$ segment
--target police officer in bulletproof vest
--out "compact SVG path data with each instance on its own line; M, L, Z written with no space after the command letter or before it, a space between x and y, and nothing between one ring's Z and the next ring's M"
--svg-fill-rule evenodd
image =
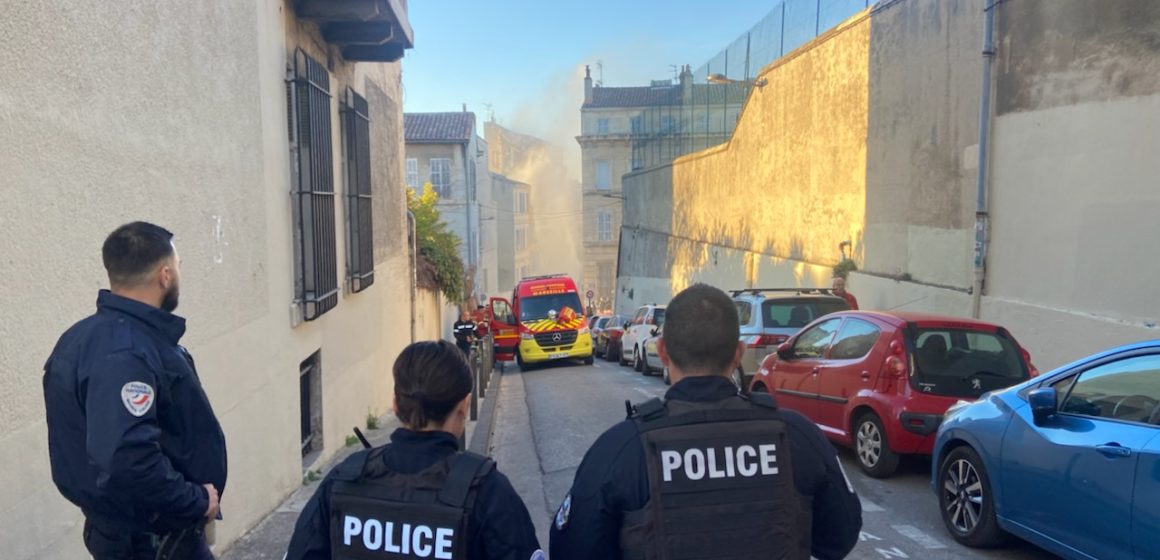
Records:
M444 341L414 343L405 349L394 363L395 413L404 426L394 432L388 445L355 453L328 474L299 516L288 550L287 560L372 559L502 560L543 560L543 556L527 509L507 479L489 458L458 450L458 440L465 429L472 379L468 364L456 347Z
M667 307L665 329L657 349L674 383L663 401L655 399L632 407L630 417L602 434L588 451L576 473L573 486L557 510L551 530L551 560L592 559L744 559L827 560L844 558L855 545L861 528L861 505L839 464L835 450L816 426L797 413L779 410L769 394L742 395L730 379L742 356L737 312L732 300L718 289L700 283L679 293Z
M49 452L53 479L62 495L81 509L86 519L83 531L85 545L95 559L213 559L203 535L204 523L218 514L218 499L226 484L227 462L224 435L199 380L192 357L178 343L185 330L185 319L173 314L179 300L180 262L169 231L152 224L136 221L114 230L104 242L102 254L112 290L100 290L95 314L77 323L63 334L45 365L43 381L47 418Z

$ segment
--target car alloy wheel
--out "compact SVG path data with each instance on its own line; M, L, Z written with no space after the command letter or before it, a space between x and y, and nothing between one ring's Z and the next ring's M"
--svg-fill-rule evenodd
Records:
M956 531L963 533L970 533L978 524L982 516L982 510L984 498L982 482L974 466L966 459L958 459L949 465L946 480L943 486L944 497L946 504L948 520Z
M880 419L874 413L866 413L858 419L855 425L855 450L861 469L870 476L876 478L885 478L894 473L899 463L900 457L890 449L888 441Z
M955 540L965 545L978 548L988 548L1002 545L1008 541L1008 535L999 527L995 513L993 495L985 466L977 452L970 447L964 445L951 450L942 461L938 479L940 512L945 526Z
M860 462L867 467L872 468L876 466L881 458L882 442L881 434L876 425L868 421L862 423L859 428L857 436L857 452Z

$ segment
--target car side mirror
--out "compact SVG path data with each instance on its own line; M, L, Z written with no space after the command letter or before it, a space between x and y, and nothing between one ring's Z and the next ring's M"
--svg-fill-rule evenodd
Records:
M1054 387L1043 387L1031 391L1028 395L1028 400L1032 409L1033 421L1035 425L1041 426L1058 412L1057 392Z
M627 330L630 328L631 324L631 322L628 322L626 321L623 326L623 329Z
M655 327L650 330L652 336L656 336L658 334L659 330L657 327Z
M792 345L788 342L784 342L779 345L777 349L777 354L779 358L783 360L787 360L792 359L793 355L793 349Z

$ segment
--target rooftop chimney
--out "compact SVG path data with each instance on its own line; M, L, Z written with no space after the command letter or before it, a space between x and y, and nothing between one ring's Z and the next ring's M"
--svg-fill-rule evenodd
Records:
M592 103L593 99L593 83L590 71L590 67L586 64L585 69L586 74L584 82L584 104L586 105Z
M466 113L467 111L466 102L462 103L462 112Z

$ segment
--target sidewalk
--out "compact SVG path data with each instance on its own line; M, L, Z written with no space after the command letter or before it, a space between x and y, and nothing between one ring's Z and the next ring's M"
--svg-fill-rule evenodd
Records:
M332 469L352 454L364 448L360 443L345 448L321 468L323 476L296 489L285 501L242 537L233 543L231 547L217 554L218 560L281 560L284 556L299 514L314 493L319 483ZM390 434L401 425L392 413L380 418L380 428L375 430L364 430L364 434L373 446L377 447L389 442ZM467 428L466 441L470 441L477 422L469 422Z

